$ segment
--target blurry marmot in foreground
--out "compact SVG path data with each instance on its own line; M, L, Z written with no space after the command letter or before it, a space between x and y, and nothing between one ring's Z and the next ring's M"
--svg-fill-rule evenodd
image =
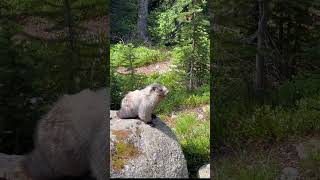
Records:
M33 151L27 155L25 159L22 163L22 167L27 175L34 180L47 180L58 179L68 177L81 177L90 175L98 180L103 180L107 179L106 157L107 135L106 130L107 126L106 122L108 101L106 96L107 92L106 89L96 91L84 90L77 94L73 95L66 95L59 99L57 103L53 107L38 124L35 139L35 147Z
M155 117L156 116L152 114L156 107L164 97L166 97L169 91L166 87L156 83L149 85L143 89L139 90L131 91L124 97L121 103L121 109L117 112L117 116L120 118L124 119L131 118L138 118L150 125L153 126L152 121Z

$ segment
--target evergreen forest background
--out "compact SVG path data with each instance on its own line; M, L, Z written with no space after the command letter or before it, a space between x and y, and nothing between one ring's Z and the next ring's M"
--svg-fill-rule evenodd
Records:
M0 152L8 154L23 154L29 152L33 147L33 141L34 129L38 120L48 111L51 106L58 98L64 94L71 94L76 93L86 88L96 89L106 86L106 65L109 55L109 45L107 40L108 14L109 2L102 0L45 0L41 1L35 0L9 0L0 2L0 124Z
M209 30L210 28L209 15L207 1L189 0L111 0L111 6L110 27L111 49L110 47L111 95L111 109L118 110L120 107L121 100L128 91L145 88L145 86L155 82L166 86L170 92L167 97L156 110L156 114L168 125L172 128L178 138L187 161L188 169L191 177L196 177L198 169L203 165L209 163L210 155L210 86Z
M303 1L295 0L216 0L210 1L211 39L211 67L213 108L214 112L211 116L213 122L212 131L215 156L213 165L215 179L270 179L285 178L286 173L293 173L293 178L304 179L320 179L320 135L320 93L320 43L319 39L320 31L320 5L318 0L307 0Z
M119 110L121 100L128 91L139 89L155 81L169 87L170 94L156 110L156 114L175 131L186 157L190 177L195 177L199 167L210 162L210 152L213 154L214 179L275 179L281 177L286 169L297 172L299 179L320 179L320 41L320 3L316 0L215 0L211 1L199 0L114 0L110 2L102 0L7 0L0 3L0 152L10 154L24 154L33 148L32 136L36 123L57 99L60 95L76 93L85 88L93 89L106 86L109 75L107 68L110 63L111 109Z

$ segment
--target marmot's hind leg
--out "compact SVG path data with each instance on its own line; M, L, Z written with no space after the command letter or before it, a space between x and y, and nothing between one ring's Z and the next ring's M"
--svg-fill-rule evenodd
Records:
M150 110L140 108L138 114L139 118L146 123L151 122L152 120L151 116L151 112L148 111Z
M134 113L128 112L125 110L120 109L117 113L116 113L119 118L124 119L138 119L139 118L138 115L131 115Z
M151 121L146 123L146 124L150 125L151 127L155 127L155 124Z

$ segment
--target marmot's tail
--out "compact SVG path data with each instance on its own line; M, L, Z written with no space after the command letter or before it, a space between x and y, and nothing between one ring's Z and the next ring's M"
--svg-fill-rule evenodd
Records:
M118 117L118 118L122 118L121 112L120 114L121 109L117 111L116 114Z

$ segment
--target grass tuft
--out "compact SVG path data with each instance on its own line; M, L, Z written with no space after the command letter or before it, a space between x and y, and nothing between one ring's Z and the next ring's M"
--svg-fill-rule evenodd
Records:
M195 177L198 169L205 163L209 162L210 154L210 132L209 121L201 121L201 122L197 120L195 114L187 114L183 113L178 116L176 120L176 124L174 129L186 158L189 171L191 177Z

